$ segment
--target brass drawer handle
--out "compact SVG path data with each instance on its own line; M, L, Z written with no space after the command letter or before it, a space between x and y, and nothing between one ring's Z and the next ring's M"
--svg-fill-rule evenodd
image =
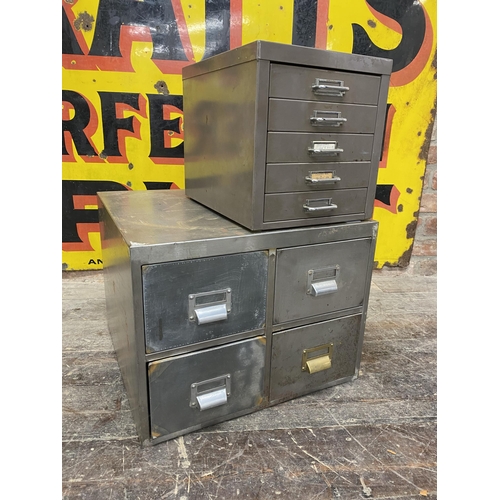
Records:
M328 343L330 344L326 344L303 350L302 357L302 371L307 372L311 374L326 370L331 368L331 365L333 353L333 343ZM323 351L326 349L327 352L317 356L309 357L310 355L318 352L319 351Z

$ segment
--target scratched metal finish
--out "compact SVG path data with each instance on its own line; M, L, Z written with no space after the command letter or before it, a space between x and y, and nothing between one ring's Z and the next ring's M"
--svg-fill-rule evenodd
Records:
M67 500L79 499L144 500L171 499L244 499L293 498L358 500L362 498L410 500L437 499L436 310L436 277L411 275L387 276L375 270L372 280L360 375L356 381L333 387L147 448L140 446L106 324L102 273L63 273L62 371L62 499ZM369 487L371 497L363 494Z
M267 252L247 252L247 253L143 266L142 280L143 284L146 351L149 353L214 339L237 333L257 330L264 327L266 313L268 258ZM230 304L225 303L226 315L225 319L200 325L194 318L190 318L188 297L193 294L208 293L204 306L208 306L221 295L217 290L231 290Z

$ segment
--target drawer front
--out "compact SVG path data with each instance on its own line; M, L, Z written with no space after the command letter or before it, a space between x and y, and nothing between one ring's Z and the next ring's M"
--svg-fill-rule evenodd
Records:
M153 438L178 432L197 426L201 427L218 418L260 406L264 397L264 370L266 345L264 336L149 363L148 370L151 434Z
M268 257L267 252L250 252L246 253L143 266L143 292L146 352L150 353L184 346L223 337L237 333L256 330L265 327Z
M362 74L289 65L271 64L270 87L269 97L274 97L290 99L313 100L362 104L377 104L381 78L378 76Z
M371 169L371 162L353 162L345 163L339 162L334 164L323 164L319 166L312 165L309 163L280 163L266 165L266 174L265 193L282 193L304 191L317 191L322 190L359 188L368 186Z
M268 222L286 220L325 217L353 214L363 214L365 210L366 199L367 195L367 189L361 189L333 190L326 191L308 192L265 194L264 222Z
M269 106L268 130L275 131L329 132L342 133L374 133L375 129L377 110L376 106L307 101L276 99L269 99Z
M359 340L361 331L361 321L362 315L358 314L289 330L273 335L270 387L270 400L290 399L303 394L313 391L337 380L355 375Z
M267 163L302 163L309 162L314 163L356 161L369 161L372 155L373 135L363 134L314 133L272 132L268 132Z
M372 264L369 260L372 238L359 239L277 250L277 260L274 317L273 324L280 324L293 320L307 318L326 313L363 305L369 268Z

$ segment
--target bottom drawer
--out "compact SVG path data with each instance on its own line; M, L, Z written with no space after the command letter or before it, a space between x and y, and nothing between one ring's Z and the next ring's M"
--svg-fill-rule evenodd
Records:
M152 438L191 431L210 424L214 421L232 414L257 407L262 403L264 396L264 370L266 345L264 336L149 363L148 368L151 433Z
M356 373L356 366L361 328L361 313L337 319L297 328L273 334L270 388L270 401L290 399L327 386L338 380L348 377L353 377Z
M334 190L310 192L267 194L265 196L264 222L268 222L316 217L320 217L343 216L353 214L364 214L367 194L367 189L347 189L343 190Z

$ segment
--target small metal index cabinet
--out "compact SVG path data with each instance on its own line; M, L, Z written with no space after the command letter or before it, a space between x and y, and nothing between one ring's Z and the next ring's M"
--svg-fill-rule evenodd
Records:
M252 232L191 200L181 191L131 191L98 193L108 325L141 444L153 444L317 390L352 380L358 376L378 223L373 221L353 222L257 232Z
M378 168L382 146L392 60L263 41L256 41L183 68L185 175L186 195L251 230L257 231L368 219L372 216Z

